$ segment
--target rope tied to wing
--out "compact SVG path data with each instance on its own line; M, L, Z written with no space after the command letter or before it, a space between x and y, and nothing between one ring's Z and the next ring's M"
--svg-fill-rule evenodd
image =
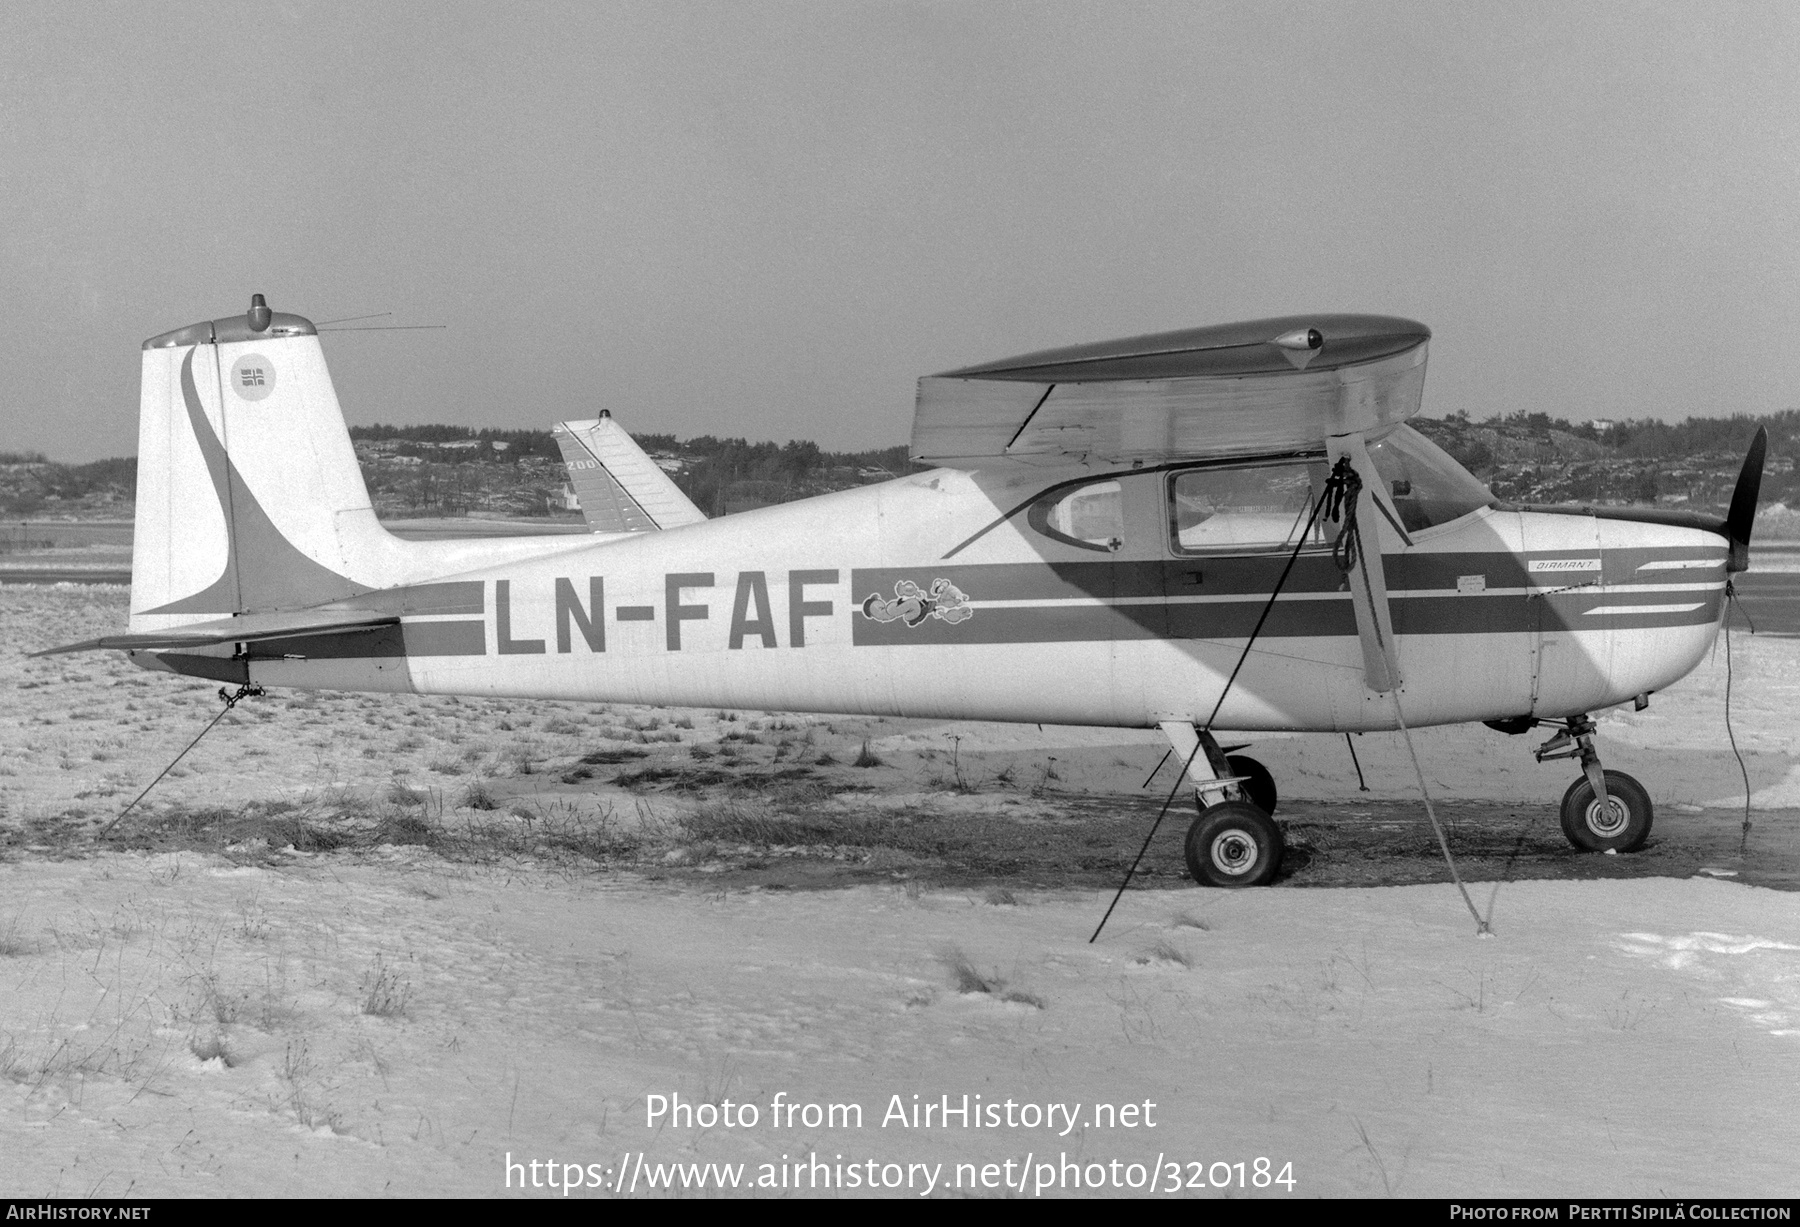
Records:
M1323 512L1329 520L1342 526L1332 547L1332 560L1341 574L1348 575L1355 569L1362 552L1357 512L1363 482L1347 456L1340 456L1326 480L1322 500Z

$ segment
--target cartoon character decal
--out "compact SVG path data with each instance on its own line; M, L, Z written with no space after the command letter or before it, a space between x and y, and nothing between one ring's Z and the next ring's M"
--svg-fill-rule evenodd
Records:
M908 627L916 627L929 618L937 618L954 625L972 617L975 611L968 603L969 598L946 579L937 578L926 591L910 580L902 580L895 583L895 596L890 599L874 593L863 600L861 608L865 616L877 622L903 621Z

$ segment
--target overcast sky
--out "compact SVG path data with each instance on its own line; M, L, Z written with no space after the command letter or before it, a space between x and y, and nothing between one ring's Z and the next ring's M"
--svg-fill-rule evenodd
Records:
M815 439L831 450L884 446L907 438L917 376L1047 346L1316 309L1408 315L1433 328L1426 412L1541 410L1570 418L1767 412L1800 405L1800 366L1791 355L1800 299L1800 6L1775 4L1118 3L316 4L15 4L0 8L0 309L8 377L0 389L0 445L72 461L135 452L139 342L151 333L244 310L251 292L316 320L393 310L392 323L449 325L444 331L336 333L325 348L349 420L533 427L610 408L633 431Z

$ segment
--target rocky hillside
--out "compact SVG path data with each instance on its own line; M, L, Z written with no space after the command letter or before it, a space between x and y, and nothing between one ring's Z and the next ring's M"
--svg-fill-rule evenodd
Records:
M1770 429L1770 447L1761 496L1764 507L1800 508L1800 410L1757 418L1695 419L1673 424L1643 421L1572 423L1535 413L1475 422L1463 416L1415 419L1413 423L1507 501L1540 503L1646 504L1722 511L1737 479L1747 443L1759 424ZM559 452L549 431L478 431L442 425L353 427L351 434L377 511L388 517L453 515L576 516ZM858 453L829 453L806 441L752 443L745 440L646 434L637 439L700 508L712 516L880 481L911 470L904 445ZM38 453L0 453L0 518L130 518L135 491L135 458L122 458L77 465L57 464Z
M353 439L377 510L386 515L460 515L475 512L523 515L576 514L575 506L565 497L565 474L560 453L549 431L475 432L446 427L390 427L352 428ZM642 434L635 439L707 515L718 515L882 481L909 470L904 446L859 453L827 453L811 442L759 443L702 436L682 441L670 435Z
M1795 471L1795 458L1800 455L1800 410L1761 418L1700 419L1674 424L1629 422L1573 424L1534 413L1475 423L1466 417L1414 420L1414 425L1478 476L1503 500L1530 503L1644 504L1723 511L1737 481L1749 442L1759 424L1770 429L1770 444L1761 491L1763 504L1800 504L1800 482Z

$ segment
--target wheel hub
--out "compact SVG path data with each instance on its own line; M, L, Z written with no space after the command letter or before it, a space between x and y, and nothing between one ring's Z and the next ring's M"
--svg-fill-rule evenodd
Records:
M1611 838L1623 832L1629 824L1630 816L1628 809L1617 797L1609 796L1605 805L1597 798L1590 802L1586 812L1586 822L1590 831L1602 838Z
M1245 831L1229 830L1220 833L1214 838L1211 848L1211 859L1215 867L1224 873L1234 876L1242 876L1254 868L1257 858L1257 846L1253 837Z

